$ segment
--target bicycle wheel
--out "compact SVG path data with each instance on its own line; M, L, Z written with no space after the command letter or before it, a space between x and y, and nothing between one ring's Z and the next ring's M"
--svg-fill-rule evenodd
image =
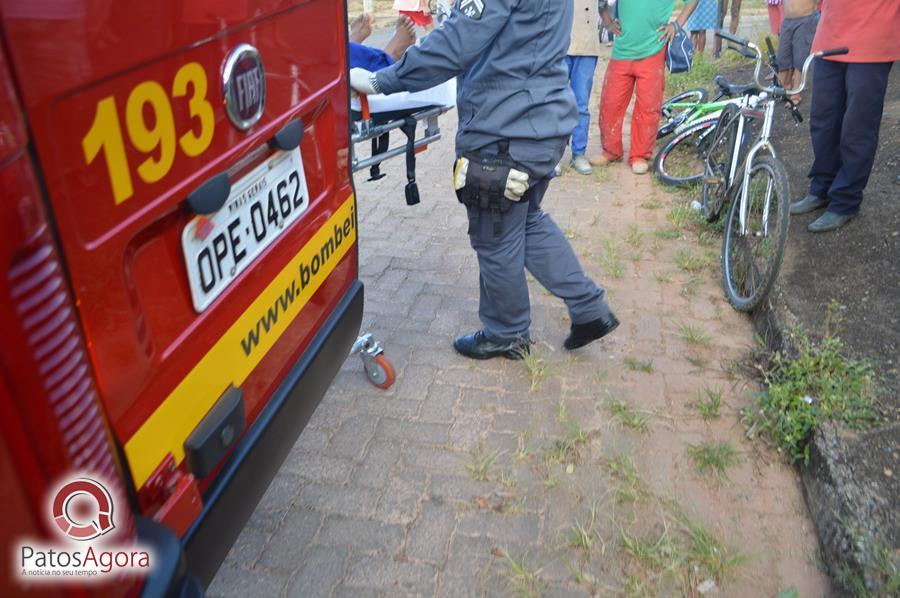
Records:
M715 130L717 119L709 119L700 121L686 128L671 139L658 152L654 160L653 168L661 182L670 185L686 185L700 180L704 172L704 164L703 153L712 139L712 134Z
M733 104L728 104L722 111L716 126L714 137L709 146L705 156L705 169L702 183L701 196L702 212L708 223L716 222L720 217L725 202L728 189L728 175L734 152L737 133L739 108Z
M756 159L750 169L747 199L747 211L746 232L742 235L740 221L740 197L736 196L730 207L725 228L722 257L723 286L727 297L732 306L741 311L752 311L767 297L778 275L788 234L790 197L788 180L783 164L771 156L764 156Z
M665 101L661 108L661 114L664 121L658 129L657 136L658 140L674 132L677 127L684 122L686 118L696 110L696 105L705 102L707 97L707 91L704 89L696 89L683 92Z

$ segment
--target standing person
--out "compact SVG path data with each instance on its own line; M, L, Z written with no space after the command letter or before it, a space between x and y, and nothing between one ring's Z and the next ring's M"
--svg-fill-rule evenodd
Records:
M731 8L730 12L731 16L729 26L730 31L732 34L736 34L739 25L742 0L731 0L730 4ZM725 0L723 4L722 4L724 12L723 17L728 12L727 10L728 0Z
M600 124L602 153L590 161L595 166L604 166L623 158L622 124L632 95L636 95L632 118L629 162L634 174L645 174L649 168L648 161L652 154L659 122L664 90L665 46L676 34L676 26L670 20L674 7L674 0L621 0L617 6L619 20L614 22L610 16L608 6L604 6L601 14L605 26L616 34L611 59L605 74L600 103ZM687 0L677 18L677 23L683 27L696 5L696 0Z
M820 0L784 0L784 19L782 23L777 55L777 61L779 70L779 79L786 88L799 87L804 62L810 53L811 48L816 31L818 19L816 11ZM790 97L790 101L795 105L799 104L801 100L800 96L795 94Z
M462 355L475 359L502 357L520 360L529 350L530 307L526 267L543 286L566 302L572 323L564 348L572 350L601 338L619 325L604 299L606 293L586 276L562 231L540 205L575 124L578 113L564 63L572 27L573 2L524 2L516 0L460 0L442 26L408 49L395 65L373 73L358 68L350 71L351 88L364 94L422 90L457 76L459 125L453 178L457 196L467 209L470 242L478 257L480 280L479 315L483 329L457 338L452 345Z
M687 21L685 25L686 30L691 33L691 39L695 52L701 54L704 52L707 39L707 30L716 28L718 20L718 5L717 0L698 0L696 8Z
M784 18L784 13L783 0L766 0L771 33L775 35L780 35L782 22Z
M572 154L570 165L574 170L583 175L591 174L592 170L590 162L585 156L590 126L590 98L594 76L600 50L600 42L598 33L600 21L598 4L597 0L574 0L574 17L569 49L565 59L568 70L570 85L574 93L578 111L578 121L571 138Z
M850 48L848 54L816 59L813 69L813 83L810 116L810 132L814 157L809 173L810 185L808 195L791 206L791 214L801 214L827 207L826 212L807 226L808 230L815 233L836 230L859 213L863 195L874 161L889 74L894 61L900 59L900 46L897 42L897 35L900 30L900 3L896 0L822 0L821 16L812 48L812 52L841 47Z
M397 11L403 16L410 18L415 24L421 27L428 28L434 23L432 18L427 0L394 0L393 9Z

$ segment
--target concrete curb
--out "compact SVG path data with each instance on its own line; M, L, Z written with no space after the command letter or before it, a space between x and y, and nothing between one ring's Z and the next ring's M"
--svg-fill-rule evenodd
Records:
M881 582L874 555L878 547L900 547L900 515L898 505L900 494L900 422L861 432L845 431L830 423L815 432L810 444L810 464L798 466L804 495L821 546L824 561L838 595L857 595L858 591L848 585L848 576L863 580L868 590L877 593ZM765 342L768 349L787 355L797 355L798 351L789 332L799 321L786 307L781 284L777 282L766 306L752 316L755 331Z

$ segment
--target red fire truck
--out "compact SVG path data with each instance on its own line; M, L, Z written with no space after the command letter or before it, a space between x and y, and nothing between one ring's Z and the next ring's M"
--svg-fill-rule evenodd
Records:
M330 0L160 0L129 3L110 0L3 0L0 4L0 269L0 480L3 508L0 595L23 592L8 548L15 538L55 538L47 496L74 471L102 478L125 504L116 505L119 541L154 546L156 561L150 577L126 577L92 590L105 595L152 594L207 585L358 337L364 290L358 279L356 206L351 179L346 7ZM70 586L44 586L41 592L82 592Z

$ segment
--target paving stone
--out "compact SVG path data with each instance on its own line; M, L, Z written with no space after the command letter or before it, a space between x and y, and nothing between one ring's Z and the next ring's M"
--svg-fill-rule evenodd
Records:
M535 514L499 514L492 511L473 511L459 515L458 533L462 535L488 537L499 543L518 546L538 544L540 540L541 530L541 518Z
M232 597L243 598L250 596L280 596L289 579L283 574L259 570L248 571L237 567L222 568L206 592L206 596L228 598Z
M305 556L302 567L288 585L286 595L291 598L312 598L329 596L331 592L343 575L348 555L348 549L337 547L311 546Z
M376 551L388 554L395 554L400 548L404 535L404 530L402 526L373 520L353 518L337 515L331 515L326 517L317 537L314 543L329 546L345 546L361 552Z
M428 422L437 422L448 423L453 421L454 417L454 412L460 393L460 389L455 386L436 382L431 385L419 411L419 418Z
M374 507L381 491L373 488L346 485L340 486L311 483L304 487L299 497L299 503L308 508L328 513L332 513L361 518L370 517L374 512Z
M389 480L376 506L374 517L379 520L394 523L406 524L415 519L419 509L419 504L425 497L427 486L427 476L421 471L401 470Z
M424 563L403 562L387 556L376 555L374 556L363 556L354 560L350 563L344 584L349 587L372 588L384 589L390 593L432 595L434 591L437 570L432 566Z
M410 528L406 549L406 554L408 558L419 561L425 561L441 566L448 556L450 539L456 524L454 514L445 504L426 501L422 506L421 512Z
M349 417L342 423L340 428L333 434L325 450L325 454L350 459L358 458L362 453L366 445L375 434L375 429L378 422L374 417L361 415Z
M307 547L321 527L324 517L323 513L303 508L294 508L287 514L281 527L273 534L263 550L259 562L266 569L293 572L300 568L303 563L303 557Z
M305 479L325 482L340 483L346 481L352 468L352 462L347 459L341 459L314 452L310 453L293 451L282 467L287 472L295 474Z
M399 463L401 450L399 441L383 440L376 439L369 444L365 455L361 462L355 466L351 475L351 483L364 486L380 488L387 484L391 470Z
M378 438L398 440L413 445L445 445L448 440L449 425L387 418L382 418L378 426Z
M402 457L403 463L410 467L415 468L438 472L446 472L463 471L463 462L460 455L450 452L445 449L428 446L405 446L402 452Z

